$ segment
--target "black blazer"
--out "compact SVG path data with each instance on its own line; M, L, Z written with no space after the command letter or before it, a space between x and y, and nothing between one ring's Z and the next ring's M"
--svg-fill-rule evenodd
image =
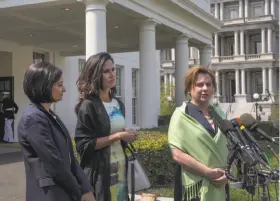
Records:
M82 194L92 191L92 188L83 171L76 160L74 156L72 144L70 136L66 128L59 118L54 113L50 114L40 105L30 103L23 113L19 122L18 129L18 133L19 143L21 146L23 154L26 174L26 201L71 201L76 200L80 201Z
M80 156L81 160L81 166L84 170L87 177L94 189L94 194L97 201L111 201L110 186L110 146L108 146L98 150L95 149L96 143L97 138L109 136L111 128L110 125L110 120L106 110L100 98L96 95L93 95L89 98L84 100L78 105L77 114L77 123L75 133L75 139L77 150ZM125 117L125 108L123 103L117 98L113 97L119 103L121 112ZM121 144L124 150L127 145L127 143L121 140ZM126 156L126 174L127 172L128 161Z

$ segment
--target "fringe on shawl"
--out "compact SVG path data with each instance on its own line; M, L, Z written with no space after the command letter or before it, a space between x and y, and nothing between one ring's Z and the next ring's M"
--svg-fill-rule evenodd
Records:
M200 181L196 182L198 183L191 184L187 186L183 186L183 187L185 191L183 198L184 201L190 201L196 198L199 198L201 193L200 191L202 184L202 180Z

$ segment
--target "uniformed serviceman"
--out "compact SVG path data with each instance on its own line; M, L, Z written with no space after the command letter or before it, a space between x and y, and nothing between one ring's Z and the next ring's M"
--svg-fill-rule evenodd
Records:
M10 93L8 92L3 92L3 96L2 107L4 114L5 122L4 131L4 135L3 140L6 142L14 142L13 131L12 126L13 120L14 122L15 115L18 111L18 107L16 103L10 98Z

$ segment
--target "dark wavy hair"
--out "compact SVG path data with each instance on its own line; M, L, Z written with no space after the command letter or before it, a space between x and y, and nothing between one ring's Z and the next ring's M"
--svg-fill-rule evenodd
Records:
M109 60L111 60L114 64L114 61L112 57L109 53L105 52L100 52L88 58L86 62L76 83L77 85L79 96L79 102L76 107L75 109L76 113L79 107L79 106L83 100L88 98L93 95L98 95L99 91L104 89L103 88L103 68L105 63ZM115 95L116 93L116 87L114 86L110 91L110 95L111 97Z

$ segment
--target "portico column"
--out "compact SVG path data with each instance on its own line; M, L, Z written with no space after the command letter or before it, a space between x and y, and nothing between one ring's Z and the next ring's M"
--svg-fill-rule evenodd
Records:
M239 55L238 50L238 31L235 31L234 34L234 54L235 56Z
M275 0L271 0L271 14L275 19L275 15L274 17L275 13Z
M265 28L262 28L261 33L261 40L262 48L261 53L264 54L266 53L265 48L266 44L265 43Z
M215 73L216 87L217 87L216 92L217 99L219 100L220 94L220 83L219 74L219 70L216 69Z
M207 45L203 47L201 47L200 46L199 51L200 65L201 65L206 67L211 64L212 51L212 47L211 45Z
M218 33L215 33L214 36L215 42L214 40L215 46L215 52L214 56L217 57L219 56L218 52L219 48L218 50L219 46L218 42L219 40L218 41L219 37L218 39Z
M140 75L140 79L139 95L140 101L139 108L141 108L140 117L140 128L151 128L157 125L157 119L158 113L156 105L159 105L159 100L150 97L155 97L155 93L157 92L157 87L155 83L155 79L157 75L156 60L155 61L156 55L156 47L155 28L157 23L152 19L148 19L143 21L140 27L139 40L139 49Z
M169 75L169 95L172 96L173 88L173 80L171 72Z
M272 53L272 29L270 28L268 28L267 33L267 44L268 42L267 47L267 51L268 53Z
M224 17L224 3L222 2L220 2L220 20L222 21Z
M85 3L86 7L85 13L86 29L86 59L87 59L91 56L99 52L106 52L107 50L107 44L106 23L106 6L108 2L108 0L79 0L77 1Z
M242 29L240 32L240 55L244 55L244 32Z
M241 69L241 94L244 95L246 94L245 85L245 69Z
M236 94L234 95L240 95L240 82L239 77L240 79L239 73L239 69L236 69L235 72L235 83L236 87L235 85L236 89Z
M263 84L262 82L263 86L263 95L266 94L266 87L267 89L266 83L266 79L267 81L266 76L266 68L263 68L262 71L262 80Z
M166 96L167 92L167 81L168 77L167 79L167 74L164 74L164 93Z
M268 15L269 13L269 0L265 0L265 15Z
M244 17L247 18L248 18L248 8L249 10L248 0L245 0L244 5Z
M243 1L241 0L239 0L239 18L242 18L243 16Z
M188 43L189 37L188 37L185 35L181 35L181 36L177 38L176 42L175 57L176 64L175 65L175 87L176 85L175 91L175 95L176 105L179 106L183 103L182 102L186 100L186 98L184 92L184 77L188 69L188 56L185 55L188 55L189 48Z
M219 19L219 12L218 7L218 3L215 3L215 18Z

